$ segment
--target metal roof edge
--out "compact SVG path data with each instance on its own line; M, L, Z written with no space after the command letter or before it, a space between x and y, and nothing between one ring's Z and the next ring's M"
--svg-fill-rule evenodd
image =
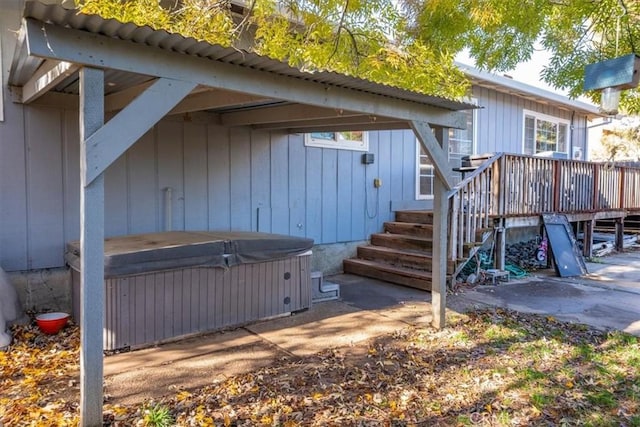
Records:
M518 92L553 103L560 106L585 113L591 118L598 117L607 117L607 115L600 112L599 108L592 104L572 99L566 96L503 76L484 71L467 64L456 62L456 66L462 70L469 78L477 80L479 86L483 86L481 82L485 82ZM515 97L519 94L514 93Z

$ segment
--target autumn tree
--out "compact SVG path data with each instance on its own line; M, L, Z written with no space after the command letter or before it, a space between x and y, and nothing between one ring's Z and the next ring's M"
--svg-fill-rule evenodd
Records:
M78 0L83 12L168 30L221 45L242 47L289 63L304 70L331 70L421 92L450 97L461 97L470 87L452 61L456 54L467 48L479 67L492 71L506 71L531 58L537 43L552 54L541 78L558 89L568 90L572 96L582 95L584 68L587 64L638 51L640 42L640 1L632 0L300 0ZM637 89L623 92L622 108L629 112L640 112L640 97ZM595 101L599 94L591 93Z
M635 0L402 0L405 15L408 21L407 31L411 36L427 45L442 45L456 52L467 48L479 67L495 71L506 71L531 58L537 43L551 54L551 59L542 72L542 79L554 87L570 91L570 95L576 97L583 94L584 67L589 64L631 53L640 54L640 2ZM622 106L627 112L640 113L640 93L637 89L623 92ZM599 93L590 93L591 97L598 103Z
M610 129L603 130L600 142L601 148L597 154L600 160L623 161L631 161L640 162L640 120L629 118L621 121L617 126Z
M463 75L453 64L453 52L443 49L436 49L421 42L398 37L404 30L404 21L392 0L348 0L302 1L254 0L243 2L223 0L83 0L78 3L82 12L153 27L218 44L239 47L280 60L307 71L324 70L335 71L373 81L430 94L456 98L466 95L468 85Z

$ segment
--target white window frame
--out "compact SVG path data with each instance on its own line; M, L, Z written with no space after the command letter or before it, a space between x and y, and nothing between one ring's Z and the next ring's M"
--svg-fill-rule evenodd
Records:
M325 132L328 133L333 133L334 137L331 139L313 137L321 132L305 134L305 146L325 148L360 151L369 151L369 141L368 132L363 131L363 141L349 140L341 136L345 132Z
M478 113L479 109L477 108L472 110L472 127L473 125L472 134L472 153L469 154L476 154L477 150L478 138ZM473 97L465 99L465 103L466 102L473 104L477 106L478 102L477 98ZM449 154L452 154L451 149L449 146ZM461 153L455 153L458 154L463 154ZM457 129L453 129L454 131Z
M566 125L567 133L566 131L565 151L557 151L569 155L572 128L569 120L530 110L524 109L522 117L522 138L521 153L525 154L526 142L526 117L530 116L535 119L534 136L534 151L533 155L537 154L535 151L535 134L537 130L537 124L538 120L541 120L557 124L557 125L562 124ZM556 148L558 147L557 140L556 142Z
M415 200L432 200L434 196L432 195L422 195L420 189L420 166L421 146L419 141L416 137L416 165L414 173L415 175ZM473 128L471 133L472 137L472 154L476 153L478 141L478 109L474 109L472 112L472 124ZM471 98L466 100L466 101L477 105L477 98ZM446 157L450 159L452 153L450 145ZM435 170L433 170L433 166L431 166L433 173L433 177L435 180ZM454 153L458 155L463 153ZM447 138L451 138L449 134Z
M434 195L427 195L421 194L420 187L421 184L420 181L421 176L420 171L421 163L420 165L421 150L421 146L420 142L416 137L416 157L415 155L416 163L416 168L414 172L415 178L415 186L416 200L429 200L433 199ZM433 164L431 167L432 171L433 179L435 179L435 172Z

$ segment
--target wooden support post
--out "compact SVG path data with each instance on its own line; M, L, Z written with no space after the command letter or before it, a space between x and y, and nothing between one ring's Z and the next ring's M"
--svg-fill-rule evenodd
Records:
M81 335L80 358L80 422L83 427L102 426L103 388L103 329L104 307L104 177L102 173L93 180L88 180L87 155L87 139L104 125L104 71L96 69L84 68L80 70L80 109L79 113L80 137L81 204L80 208L81 280L81 300L80 304L81 322L80 327Z
M496 225L496 232L494 236L495 240L495 262L494 267L497 269L502 271L505 270L506 262L506 230L504 226L504 221L501 220L499 224Z
M593 220L588 220L584 222L583 247L583 256L587 258L592 258L593 238L593 232L595 225L595 220L591 219Z
M433 234L433 239L432 248L433 252L432 279L432 303L433 327L439 330L443 329L446 324L446 318L447 270L447 239L448 209L449 205L446 188L437 176L434 182Z
M434 182L433 234L432 283L432 305L433 327L441 331L446 325L447 264L448 229L449 201L447 192L451 187L451 169L448 163L448 134L443 128L435 128L435 135L427 125L412 124L414 131L431 157L436 157L440 159L438 163L434 163L437 173Z
M624 238L624 218L617 218L615 221L615 247L616 251L622 252L624 248L623 242Z

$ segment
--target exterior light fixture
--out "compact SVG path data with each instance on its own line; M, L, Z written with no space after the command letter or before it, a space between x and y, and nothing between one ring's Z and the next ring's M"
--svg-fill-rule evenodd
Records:
M620 99L621 89L611 87L607 87L601 90L601 95L600 110L604 113L608 115L616 115L618 112L618 108Z
M624 56L588 65L585 68L585 73L584 90L601 90L601 103L600 108L603 113L609 115L617 115L621 91L625 89L629 89L637 87L640 79L640 57L634 54Z

